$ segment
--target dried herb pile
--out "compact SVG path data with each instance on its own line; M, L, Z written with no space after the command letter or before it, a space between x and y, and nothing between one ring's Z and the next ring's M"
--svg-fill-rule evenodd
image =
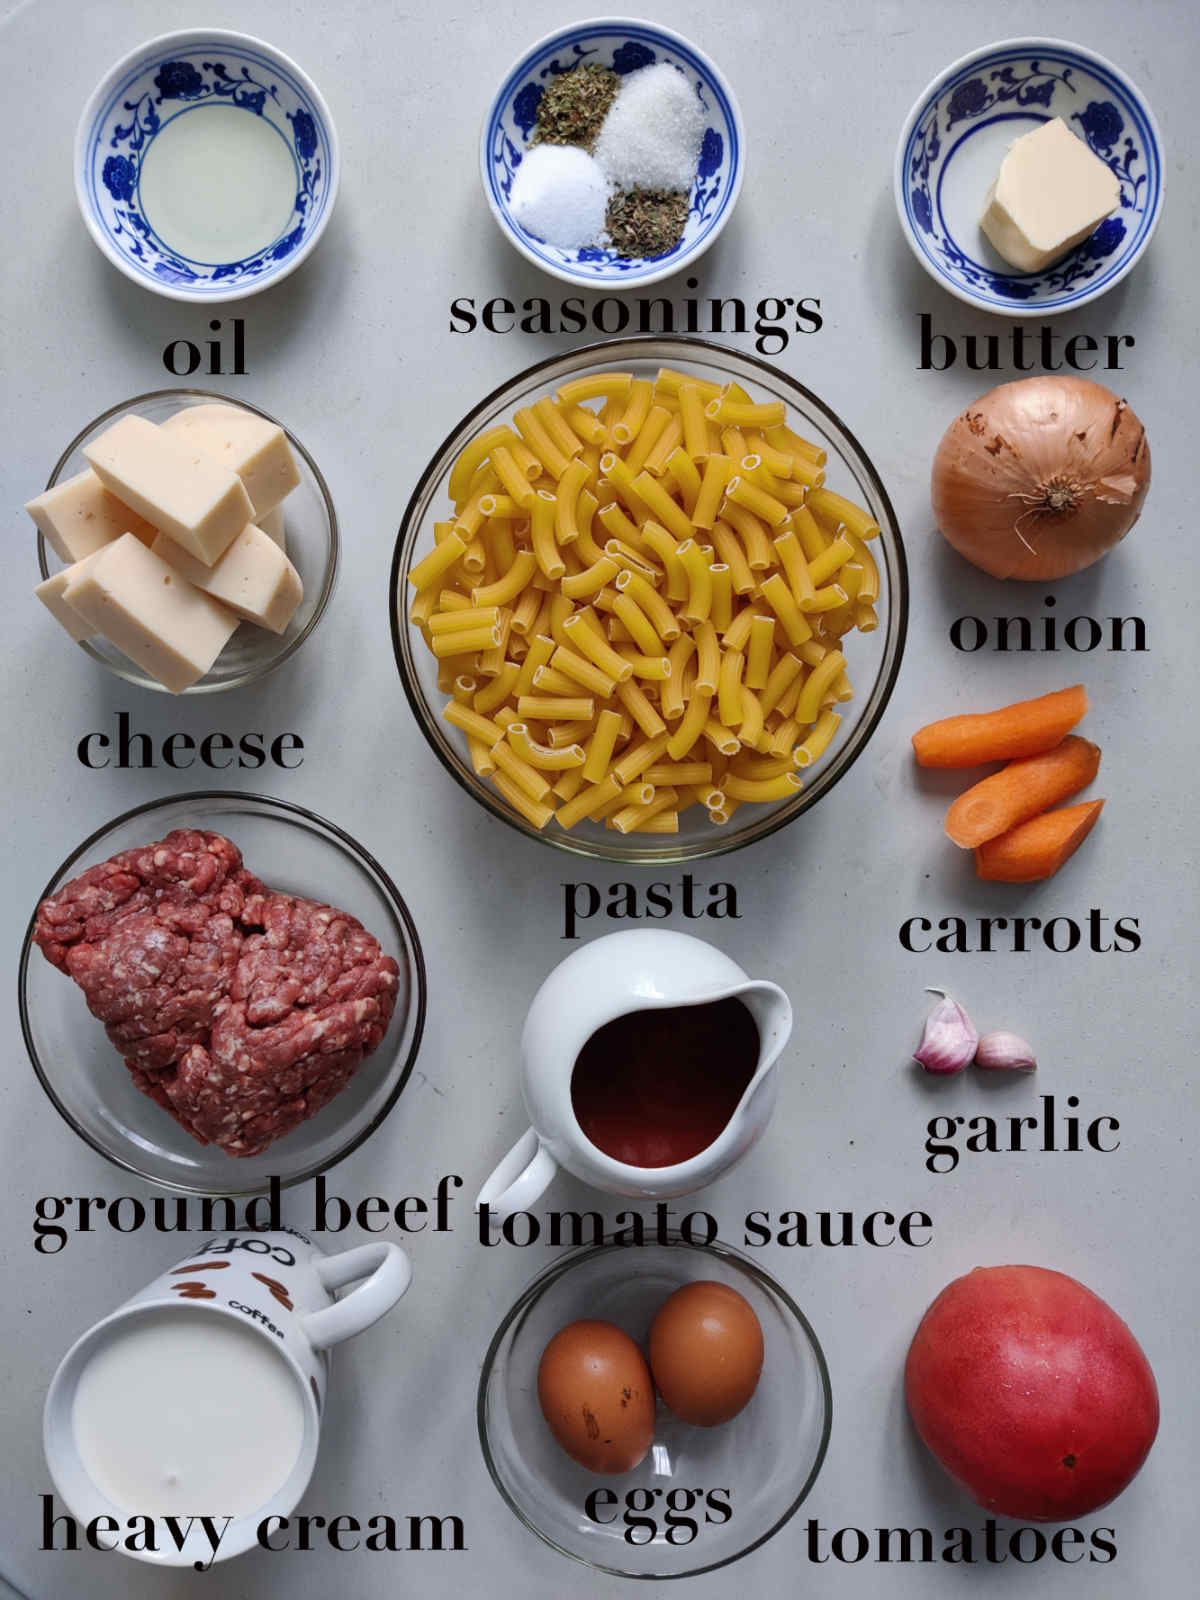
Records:
M588 62L556 77L541 97L532 144L544 143L579 146L591 154L598 133L620 86L620 79L612 69Z

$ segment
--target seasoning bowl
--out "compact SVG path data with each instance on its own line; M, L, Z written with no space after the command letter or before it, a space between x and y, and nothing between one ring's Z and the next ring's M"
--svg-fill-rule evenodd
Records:
M884 712L899 672L907 625L908 583L904 552L895 512L874 466L844 423L816 395L757 357L696 338L647 336L600 342L538 363L488 395L462 419L425 468L405 511L393 554L389 599L393 647L404 690L423 733L446 770L485 809L527 836L576 855L624 864L673 865L718 855L769 836L808 810L843 777L867 745ZM512 809L471 763L466 738L441 716L447 697L437 689L437 662L409 617L412 590L407 578L414 564L435 545L434 524L446 514L449 470L469 440L570 378L617 368L652 377L661 366L684 369L717 383L741 382L758 398L784 400L792 425L828 451L828 486L868 506L882 531L871 547L881 570L877 630L850 636L847 654L855 698L839 707L845 718L829 751L804 771L804 787L785 801L743 804L725 825L711 825L700 806L681 813L678 835L623 835L586 821L567 832L552 821L541 831Z
M75 192L85 224L99 248L125 276L167 298L198 303L226 302L255 294L286 277L311 252L326 227L337 196L340 171L339 143L333 121L319 90L295 62L267 42L239 32L217 29L188 29L159 36L126 55L106 73L85 105L76 133L74 156ZM218 106L233 108L269 127L283 144L279 150L267 139L284 199L265 225L268 234L243 251L219 260L201 259L159 235L145 204L141 180L156 143L170 128L173 143L179 136L176 120ZM290 213L285 200L288 183L294 195Z
M182 693L189 695L207 694L253 684L293 655L317 627L333 589L339 549L337 518L325 479L304 444L281 422L300 471L300 482L282 503L287 554L299 573L304 590L303 599L282 635L244 620L238 627L208 673ZM136 415L158 425L183 407L221 401L276 423L275 417L240 398L198 389L182 388L150 392L116 405L88 423L63 451L46 484L48 489L88 468L82 449L107 428L125 416ZM169 693L165 686L145 672L108 640L99 635L80 641L77 647L119 677L142 688ZM43 580L65 566L39 530L36 535L39 570ZM57 629L47 615L46 626Z
M39 898L39 902L90 866L183 828L222 832L239 847L252 870L274 889L328 903L357 917L401 969L395 1012L383 1041L325 1107L256 1156L237 1158L197 1141L171 1115L139 1089L73 980L48 962L33 941L34 917L30 920L20 956L18 982L21 1027L31 1063L50 1100L76 1133L115 1165L165 1188L195 1194L248 1195L265 1191L273 1175L286 1187L325 1171L363 1143L393 1109L411 1074L422 1036L426 1009L426 971L415 923L396 885L366 849L341 828L302 807L263 795L206 791L141 804L101 827L68 855Z
M592 288L624 289L654 283L691 265L710 246L729 220L741 189L745 160L745 131L734 91L716 65L694 44L661 24L625 18L595 18L553 31L528 49L508 71L484 119L480 147L480 171L484 194L501 231L525 258L562 280ZM585 63L611 67L620 77L648 65L668 63L684 71L708 117L697 174L691 189L688 216L682 240L664 255L621 260L613 250L592 246L564 250L530 235L513 217L509 201L515 174L533 138L541 96L551 80Z
M894 194L902 229L919 262L931 276L958 299L1002 316L1053 315L1096 300L1130 272L1155 233L1163 202L1165 162L1158 126L1143 95L1119 68L1085 47L1053 39L1025 38L992 43L953 62L928 85L911 109L898 142L894 170ZM1120 185L1120 208L1065 257L1036 273L1019 273L998 254L979 226L987 195L1011 142L1057 116L1115 173Z
M532 1281L501 1322L484 1360L477 1398L477 1422L484 1459L497 1489L514 1514L550 1547L597 1571L616 1576L656 1580L691 1576L727 1565L759 1547L780 1530L810 1494L821 1467L831 1431L832 1395L824 1354L808 1319L782 1286L747 1256L723 1244L693 1245L673 1236L670 1243L625 1247L609 1243L569 1251ZM647 1350L650 1325L663 1302L683 1284L713 1279L731 1286L750 1303L763 1329L765 1352L761 1380L746 1408L725 1425L708 1428L686 1425L658 1402L653 1445L643 1462L630 1473L605 1478L589 1473L563 1452L551 1434L538 1403L537 1372L543 1349L556 1332L576 1319L613 1321ZM734 1515L724 1522L708 1509L706 1494L719 1486L727 1492ZM652 1538L626 1521L627 1496L656 1523ZM669 1529L665 1517L669 1508L697 1521L694 1537L683 1540L684 1528ZM598 1518L588 1515L588 1496L602 1488Z

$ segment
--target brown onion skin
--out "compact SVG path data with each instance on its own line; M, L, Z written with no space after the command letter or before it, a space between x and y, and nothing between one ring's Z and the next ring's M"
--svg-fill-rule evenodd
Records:
M1130 407L1106 387L1075 376L1044 375L998 386L968 407L947 430L935 456L932 474L932 507L943 535L966 559L994 577L1036 581L1058 580L1088 567L1114 547L1137 521L1150 481L1150 452L1143 425ZM1072 509L1049 509L1049 496L1071 499Z

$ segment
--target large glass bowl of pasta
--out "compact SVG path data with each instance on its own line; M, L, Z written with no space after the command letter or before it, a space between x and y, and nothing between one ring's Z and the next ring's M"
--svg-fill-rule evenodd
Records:
M442 764L485 809L522 832L579 855L618 862L679 863L722 853L769 835L810 808L850 769L883 715L898 672L907 624L907 576L901 536L887 493L862 447L832 410L802 385L753 356L703 340L648 336L593 344L531 367L481 401L446 439L414 489L397 538L390 582L391 629L400 678L422 730Z

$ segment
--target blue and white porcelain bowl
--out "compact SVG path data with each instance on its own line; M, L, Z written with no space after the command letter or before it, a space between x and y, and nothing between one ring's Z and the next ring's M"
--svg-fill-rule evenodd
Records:
M1074 309L1101 296L1129 272L1150 241L1162 210L1165 167L1162 143L1155 120L1141 93L1116 66L1082 46L1051 39L1014 39L989 45L956 61L927 87L910 112L897 147L893 185L900 221L914 253L926 270L957 298L1004 316L1046 315ZM1035 273L1018 273L996 252L979 227L987 195L1010 142L1057 116L1109 166L1120 182L1120 208L1064 258Z
M654 283L690 265L709 247L727 223L739 196L745 164L745 135L741 114L731 87L712 61L684 37L663 26L635 19L597 18L559 29L534 44L508 72L483 122L480 151L481 177L486 198L501 230L523 256L559 279L592 288L622 289ZM585 63L611 67L620 77L651 64L669 63L684 71L705 111L707 122L683 238L671 251L653 258L620 259L614 250L592 246L567 250L543 242L515 222L508 205L515 173L533 137L541 96L552 79Z
M340 170L339 146L332 118L317 88L293 61L269 44L238 32L199 28L162 35L127 55L106 74L84 108L75 139L75 188L83 218L96 244L126 276L165 297L192 302L224 302L255 294L291 273L314 247L329 220L337 194ZM295 205L275 236L241 259L215 261L193 260L161 239L147 219L140 190L143 168L155 140L180 115L219 104L267 121L281 138L295 170Z

